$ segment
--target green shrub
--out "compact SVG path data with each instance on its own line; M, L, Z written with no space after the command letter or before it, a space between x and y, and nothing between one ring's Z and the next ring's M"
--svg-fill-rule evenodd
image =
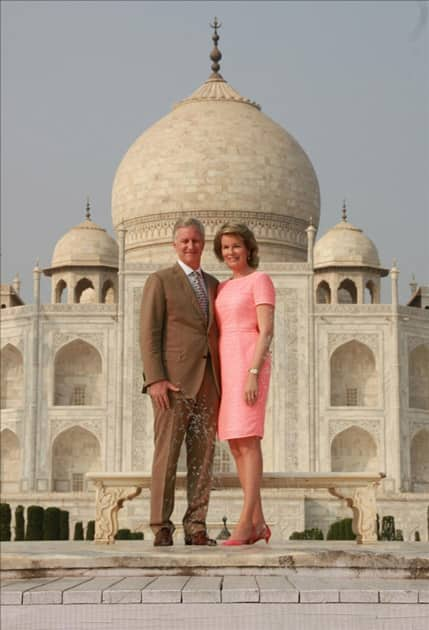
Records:
M94 540L95 530L95 522L94 520L90 520L87 524L86 535L86 540Z
M59 539L62 540L69 540L69 512L65 510L60 510L60 524Z
M384 540L391 541L395 540L395 525L393 516L384 516L382 519L382 524L381 539Z
M83 523L80 521L75 523L74 530L73 540L84 540L84 536Z
M15 541L20 541L24 540L25 536L25 527L24 508L22 505L18 505L15 510Z
M130 540L142 540L144 539L144 535L143 532L130 532L129 537Z
M131 535L130 529L122 528L124 529L118 529L118 531L115 536L115 539L120 540L128 540L130 537L130 533Z
M43 536L44 540L60 540L60 514L61 510L56 507L47 507L44 514L43 525Z
M395 534L395 540L398 541L404 541L403 533L401 529L396 529Z
M291 540L323 540L324 536L322 531L318 528L313 528L307 529L301 532L296 532L298 531L293 532L289 538Z
M29 541L34 540L43 540L44 536L43 535L44 507L34 505L28 507L27 512L27 524L26 529L25 540Z
M354 540L356 537L352 529L352 518L345 518L335 522L330 525L327 535L326 540Z
M11 541L11 511L9 503L0 503L0 541Z

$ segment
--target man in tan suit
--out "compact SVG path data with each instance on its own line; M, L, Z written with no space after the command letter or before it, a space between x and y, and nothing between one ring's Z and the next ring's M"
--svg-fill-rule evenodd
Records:
M178 220L173 231L174 246L178 259L174 266L151 274L146 282L142 298L140 340L144 374L144 391L150 394L154 410L154 453L152 469L151 502L151 527L155 535L154 546L167 546L173 544L174 525L170 519L173 512L176 472L182 441L186 441L187 463L187 508L183 521L186 544L215 545L215 541L207 537L206 520L210 489L220 388L217 326L214 317L213 306L218 280L199 269L204 246L204 226L196 219Z

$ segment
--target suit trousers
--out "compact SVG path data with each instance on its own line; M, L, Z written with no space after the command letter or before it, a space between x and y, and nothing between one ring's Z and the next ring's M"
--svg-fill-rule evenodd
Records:
M154 406L154 450L151 487L151 528L155 534L162 526L174 531L175 527L171 520L173 511L177 465L183 441L185 438L187 462L187 509L183 519L184 534L193 534L206 528L206 518L211 487L212 471L216 434L219 399L209 357L206 367L202 384L195 399L187 398L180 392L169 392L170 406L169 410L161 410Z

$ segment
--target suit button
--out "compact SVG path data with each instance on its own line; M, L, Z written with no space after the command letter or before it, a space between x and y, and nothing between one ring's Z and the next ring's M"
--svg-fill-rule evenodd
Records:
M206 359L208 358L208 355L203 355L203 358Z

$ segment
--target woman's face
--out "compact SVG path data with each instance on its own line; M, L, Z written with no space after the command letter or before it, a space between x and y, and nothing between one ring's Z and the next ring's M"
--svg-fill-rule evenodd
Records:
M226 235L222 235L221 240L221 248L222 256L224 261L231 271L236 272L240 272L248 268L248 256L249 252L245 245L242 237L234 234L228 234Z

